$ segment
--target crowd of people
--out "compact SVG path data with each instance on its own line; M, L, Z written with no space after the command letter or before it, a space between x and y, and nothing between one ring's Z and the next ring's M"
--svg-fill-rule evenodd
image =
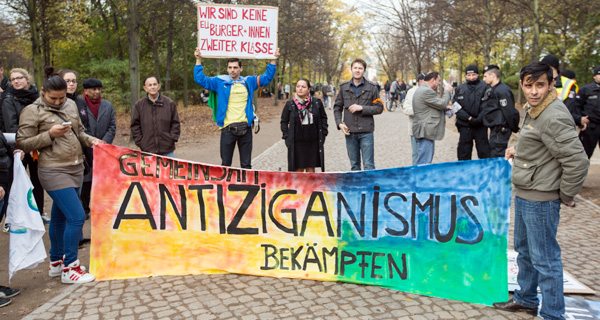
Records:
M465 82L454 88L446 83L440 97L438 92L442 83L441 75L434 71L419 74L412 88L398 78L383 85L386 100L398 100L409 117L413 165L430 164L433 160L436 141L444 138L446 117L454 115L460 136L457 148L457 160L470 160L474 142L478 158L503 157L514 160L512 180L515 186L515 249L519 254L519 283L521 287L510 301L494 305L502 310L531 312L539 303L534 289L539 285L544 299L541 313L550 319L560 319L565 305L558 297L562 296L562 268L556 234L557 223L538 221L534 217L544 216L551 222L559 215L560 205L575 206L573 199L583 184L591 156L600 139L600 65L593 70L595 82L578 88L572 70L559 71L558 57L547 56L526 66L520 72L520 86L526 97L525 118L522 125L511 88L502 82L500 68L494 65L485 66L481 81L478 66L470 65L465 69ZM63 283L83 283L95 280L78 261L78 247L90 240L83 237L83 225L89 217L93 159L92 147L101 143L112 143L117 131L113 104L101 98L102 82L94 77L83 81L83 95L77 94L78 72L67 69L55 73L53 67L47 67L45 80L40 90L33 84L27 71L20 68L10 70L8 79L2 76L1 133L16 133L17 149L0 134L0 209L5 213L13 163L12 153L22 152L22 163L28 167L34 188L33 192L42 219L49 222L50 248L49 277L60 276ZM344 135L351 170L374 170L374 117L384 111L379 85L366 79L367 62L356 58L350 65L351 79L340 84L338 93L332 83L318 84L323 100L316 96L310 80L303 78L296 81L294 86L278 84L287 101L282 111L280 125L283 138L288 149L288 170L295 172L325 171L325 140L328 134L327 109L332 109L336 128ZM203 97L213 109L213 115L221 133L220 144L221 166L231 166L236 144L239 150L241 168L250 169L253 139L252 126L255 120L253 92L269 84L275 76L279 48L261 76L242 76L243 66L242 59L228 58L227 74L210 77L204 74L201 51L195 49L194 81L203 88ZM160 93L161 86L157 75L144 78L143 87L147 94L136 103L132 111L131 132L134 142L142 151L172 157L181 131L177 108L174 101ZM8 304L18 290L0 286L0 306ZM50 218L44 212L44 189L53 200ZM544 236L539 236L539 230L545 230Z

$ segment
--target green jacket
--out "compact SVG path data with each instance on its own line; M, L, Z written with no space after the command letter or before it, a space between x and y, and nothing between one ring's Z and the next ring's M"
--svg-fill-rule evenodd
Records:
M553 89L541 104L535 108L525 105L526 115L517 142L512 173L512 181L515 186L515 195L523 199L531 201L551 201L560 199L566 202L572 201L583 185L589 166L589 162L578 136L573 118L564 104L556 98L557 94Z

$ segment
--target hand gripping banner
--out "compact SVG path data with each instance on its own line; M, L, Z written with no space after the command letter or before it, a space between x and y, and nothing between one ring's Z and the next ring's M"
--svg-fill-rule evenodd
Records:
M94 178L92 190L92 228L91 273L101 280L168 275L204 274L222 272L264 276L348 282L385 287L397 290L487 305L508 299L507 274L507 245L511 188L509 164L501 158L359 172L299 173L257 171L209 165L163 157L110 145L100 145L94 148Z

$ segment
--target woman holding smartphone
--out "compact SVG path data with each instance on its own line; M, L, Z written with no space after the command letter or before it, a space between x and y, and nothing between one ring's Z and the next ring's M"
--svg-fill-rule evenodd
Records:
M78 247L82 229L85 219L85 213L78 196L78 190L82 184L84 168L83 161L82 145L90 147L103 142L86 134L79 118L78 111L74 101L66 98L67 86L65 80L55 73L53 67L46 67L46 78L41 89L42 96L24 109L21 114L17 136L18 145L26 152L39 149L39 162L38 171L41 184L53 200L49 233L51 242L49 276L61 276L62 283L84 283L93 281L95 277L84 270L78 259Z

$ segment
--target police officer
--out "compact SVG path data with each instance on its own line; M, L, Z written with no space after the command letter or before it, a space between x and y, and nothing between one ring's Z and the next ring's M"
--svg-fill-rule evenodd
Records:
M500 77L501 73L499 67L495 65L489 65L484 68L484 75L483 80L488 86L485 92L482 100L483 106L483 124L490 129L490 136L489 140L491 157L504 157L506 148L512 132L517 132L520 118L520 114L516 109L514 105L514 96L511 89L505 84L501 82Z
M550 65L553 71L553 77L555 81L555 88L557 92L557 98L561 100L566 105L573 117L577 125L583 128L589 121L587 117L582 119L581 115L577 107L576 96L578 89L575 79L575 73L569 70L562 70L567 72L561 74L559 66L560 61L558 57L553 55L547 55L540 61L549 65Z
M600 65L594 68L594 82L581 87L577 96L578 107L582 114L582 120L587 117L589 120L587 127L583 128L579 135L588 158L591 158L595 148L600 139Z
M490 158L490 148L488 138L488 129L482 124L482 105L481 101L488 86L479 79L479 71L477 65L468 65L465 70L465 75L466 81L456 88L453 102L457 102L462 108L456 114L456 125L460 135L457 150L458 160L471 160L473 145L473 139L475 143L477 149L478 159Z
M558 94L558 98L562 100L572 115L576 124L582 128L587 125L589 121L588 117L584 117L585 126L582 122L582 116L576 99L579 88L576 82L576 75L574 71L565 69L560 71L560 77L563 84L563 90Z

